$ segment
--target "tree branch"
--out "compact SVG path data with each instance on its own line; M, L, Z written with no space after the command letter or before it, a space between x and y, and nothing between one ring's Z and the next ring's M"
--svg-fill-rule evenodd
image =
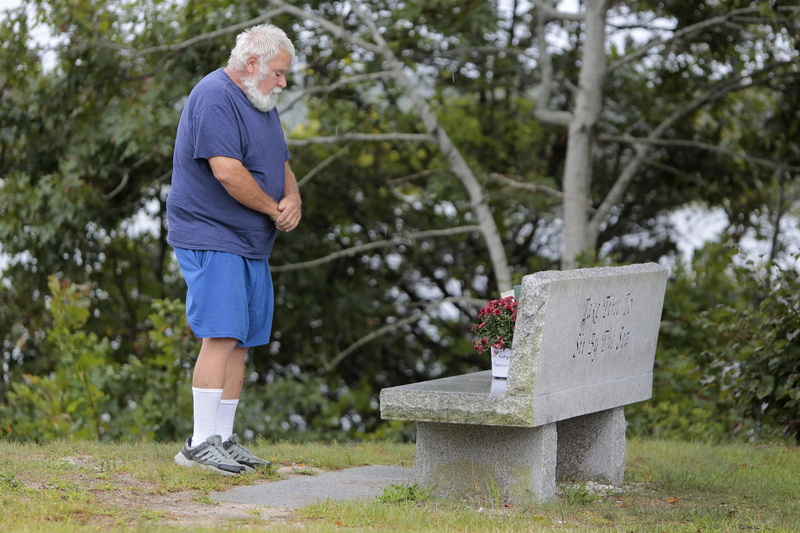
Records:
M375 134L348 133L334 136L312 137L301 139L286 139L287 144L291 146L307 146L317 144L332 144L342 142L362 141L379 142L391 141L412 142L436 142L431 136L426 134L401 133Z
M352 353L362 346L392 331L419 320L425 316L430 314L442 305L446 303L461 301L474 306L484 306L486 301L459 297L447 297L428 304L425 308L410 316L400 320L392 324L388 324L370 333L359 339L340 352L334 359L325 364L325 370L330 371Z
M525 179L521 176L514 176L496 173L491 173L487 178L502 182L514 188L536 192L544 192L563 199L568 197L565 193L554 188L542 185L519 181L521 179ZM597 210L585 203L581 203L586 211L590 212L594 212Z
M385 79L392 76L391 72L380 72L357 75L341 79L326 86L321 86L303 89L295 99L289 102L286 108L290 108L306 97L315 94L328 94L344 86L361 82Z
M709 27L718 25L727 21L735 16L747 13L758 12L760 8L748 7L734 10L719 16L707 19L674 32L670 37L654 39L635 51L620 58L609 65L608 73L623 65L639 59L648 53L652 49L684 38L700 32Z
M283 12L289 13L302 20L311 20L340 40L354 44L379 56L384 55L379 46L364 40L357 36L353 33L323 18L318 16L313 13L287 3L283 0L270 0L270 3L274 5ZM358 8L353 11L359 12Z
M601 135L599 138L604 141L632 144L639 143L654 146L683 147L696 148L743 160L757 165L775 169L779 169L794 172L800 172L800 166L790 165L746 154L737 153L712 144L694 140L669 139L641 138L624 135L619 136L607 135Z
M103 195L105 200L109 200L113 198L123 190L127 184L129 180L129 173L130 175L129 169L125 169L122 174L122 179L115 189L108 193Z
M539 44L539 58L538 62L541 78L540 84L532 91L536 106L534 113L535 118L545 123L564 127L568 127L572 118L572 112L553 110L549 108L554 82L554 68L546 37L547 18L545 13L537 13L535 19L535 31Z
M102 47L131 51L136 56L145 55L162 52L176 52L193 46L201 42L209 40L225 35L243 30L255 25L265 22L285 12L284 8L279 7L252 19L231 26L227 26L218 30L198 35L179 43L155 46L138 50L134 50L129 47L108 42L100 43Z
M575 21L582 22L585 18L583 13L568 13L560 11L546 1L538 0L532 0L531 2L537 10L541 10L548 20L556 20Z
M348 143L336 153L330 156L322 162L317 165L302 178L298 182L298 187L301 187L323 169L344 155L350 147L351 143Z
M634 144L635 156L629 161L616 181L599 206L596 213L589 222L590 238L594 238L598 234L600 225L611 210L621 199L627 186L645 162L650 150L645 142L648 140L654 141L661 138L668 129L681 119L704 105L723 97L731 93L757 85L754 74L738 74L717 83L709 90L699 95L687 105L675 111L663 121L643 140ZM770 72L782 66L794 64L792 61L775 63L767 66L758 73L768 78Z
M408 235L399 235L389 239L367 243L349 248L336 251L323 257L308 261L280 266L271 266L270 270L274 273L291 271L315 267L335 260L342 257L349 257L359 253L378 248L400 245L409 241L427 238L447 236L469 232L480 231L480 227L476 225L471 225L452 228L432 230L406 234Z
M395 185L411 181L418 179L423 178L436 174L440 172L449 172L451 169L437 168L432 169L428 169L405 176L393 179L386 182L391 185Z

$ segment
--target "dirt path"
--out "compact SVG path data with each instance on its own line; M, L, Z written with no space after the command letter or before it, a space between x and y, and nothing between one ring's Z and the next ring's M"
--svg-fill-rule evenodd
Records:
M216 526L229 520L262 520L272 523L286 523L291 521L293 510L288 508L270 507L239 503L211 501L207 502L198 501L198 493L191 491L163 494L137 494L131 504L146 507L162 515L158 522L167 525L177 525ZM304 475L309 475L310 470L317 470L304 467L302 473L298 473L295 467L289 466L284 466L277 469L283 480Z
M74 522L101 528L125 525L134 526L144 520L152 524L185 527L218 527L230 521L264 527L264 521L271 524L292 522L293 510L288 508L271 507L211 500L198 490L166 491L156 483L140 479L130 473L118 472L98 477L97 472L102 471L102 466L92 458L71 456L62 460L80 468L76 471L65 472L58 480L40 481L22 481L32 493L45 489L64 491L63 498L70 499L73 492L88 493L94 510L83 516L73 516ZM304 466L300 469L294 466L282 466L277 469L281 479L288 479L302 475L313 475L321 470Z

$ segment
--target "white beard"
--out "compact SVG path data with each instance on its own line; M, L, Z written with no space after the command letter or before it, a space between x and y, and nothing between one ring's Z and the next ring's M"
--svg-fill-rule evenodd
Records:
M261 93L258 89L258 85L267 75L261 76L257 75L252 78L243 80L244 90L246 96L253 106L260 111L267 112L274 108L277 103L282 89L278 87L273 88L269 93L265 94Z

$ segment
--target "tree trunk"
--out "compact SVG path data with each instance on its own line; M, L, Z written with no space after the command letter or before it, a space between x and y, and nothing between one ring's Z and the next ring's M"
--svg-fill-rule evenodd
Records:
M585 35L581 60L581 66L574 110L570 123L563 182L564 200L565 247L562 259L562 269L572 269L576 267L579 255L586 251L592 251L596 244L591 238L588 230L589 222L589 213L586 206L591 205L590 194L592 175L592 157L596 126L602 109L606 73L605 30L607 11L611 3L611 0L586 0Z

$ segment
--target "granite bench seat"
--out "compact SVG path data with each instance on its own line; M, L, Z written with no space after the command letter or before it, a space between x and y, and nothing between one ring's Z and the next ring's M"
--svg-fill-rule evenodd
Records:
M457 497L499 490L505 501L523 503L553 499L557 480L593 481L615 485L623 483L626 429L623 406L651 398L653 365L668 270L656 264L646 264L555 272L542 272L523 277L519 300L519 308L507 380L493 379L490 370L383 389L380 395L381 416L385 419L417 421L415 476L420 484L436 487L436 494Z
M491 370L432 380L405 386L384 389L381 394L382 418L392 419L499 426L533 427L533 396L514 396L506 394L506 381L492 378Z

